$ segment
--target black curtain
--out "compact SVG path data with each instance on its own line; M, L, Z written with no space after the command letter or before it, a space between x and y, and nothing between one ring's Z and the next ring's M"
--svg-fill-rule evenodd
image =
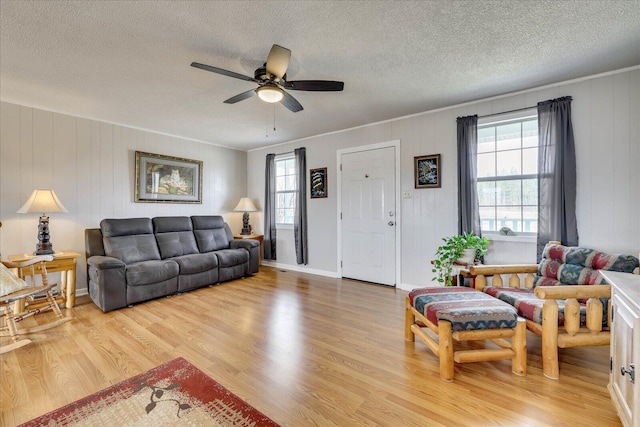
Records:
M265 260L276 260L276 229L275 206L276 202L275 195L276 182L275 177L276 173L275 168L275 154L269 154L266 156L265 177L265 188L264 227L263 256Z
M296 255L297 264L308 264L307 235L307 230L306 175L306 149L303 147L294 150L295 157L296 177L296 206L294 214L294 232Z
M458 233L461 234L473 231L475 235L481 236L481 231L477 185L477 129L478 115L459 117L457 119L458 184L459 184L458 195Z
M537 259L540 263L542 253L545 246L550 240L560 241L563 245L572 246L578 246L578 235L576 215L576 164L574 140L571 117L571 97L563 97L538 103L539 152L538 157L538 181L539 189L538 212Z

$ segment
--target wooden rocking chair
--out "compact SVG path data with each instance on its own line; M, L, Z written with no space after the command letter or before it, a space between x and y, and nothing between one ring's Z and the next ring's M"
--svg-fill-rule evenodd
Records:
M53 294L53 288L57 285L54 283L50 284L47 279L46 262L54 259L51 255L37 256L27 261L16 263L2 261L3 266L17 271L17 276L8 278L12 283L20 288L6 295L0 296L0 337L10 337L12 342L7 345L0 343L0 355L32 343L31 339L21 339L19 335L34 333L49 329L70 321L73 317L64 317ZM16 324L24 319L49 310L54 310L56 319L50 322L32 328L18 329ZM42 285L36 286L35 278L38 272L42 279ZM28 276L30 284L24 281Z

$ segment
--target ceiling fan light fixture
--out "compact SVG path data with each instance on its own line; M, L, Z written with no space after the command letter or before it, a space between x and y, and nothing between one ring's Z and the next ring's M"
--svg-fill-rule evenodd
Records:
M284 93L282 89L277 86L273 85L266 85L260 87L256 89L257 94L260 99L268 103L276 103L281 101L284 97Z

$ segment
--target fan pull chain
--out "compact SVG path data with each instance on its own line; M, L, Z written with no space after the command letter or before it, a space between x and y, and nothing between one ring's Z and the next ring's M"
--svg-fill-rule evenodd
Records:
M275 103L273 106L273 131L276 132L276 128L275 109ZM265 135L268 139L269 135L269 123L268 125L269 119L268 115L267 113L266 120L266 135Z

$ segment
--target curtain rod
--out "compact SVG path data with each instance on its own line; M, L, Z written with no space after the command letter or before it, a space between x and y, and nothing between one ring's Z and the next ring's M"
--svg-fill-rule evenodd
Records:
M498 113L494 113L480 116L477 117L479 118L483 118L501 115L516 112L523 111L535 108L538 106L536 105L533 106L516 109L511 110Z
M289 151L280 153L270 153L273 154L276 156L280 156L284 155L293 154L295 153L295 150L293 150ZM304 147L299 147L302 148L306 148Z

